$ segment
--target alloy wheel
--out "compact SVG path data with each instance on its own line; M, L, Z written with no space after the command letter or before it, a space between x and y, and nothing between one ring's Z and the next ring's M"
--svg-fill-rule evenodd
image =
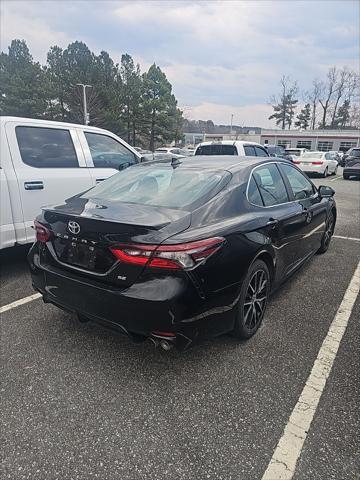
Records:
M243 317L245 326L250 330L255 329L261 321L265 310L268 294L268 281L267 276L264 270L260 269L254 272L249 282L243 306Z
M326 228L324 235L324 244L326 248L329 244L333 233L334 223L334 216L332 212L330 212L329 215L327 223Z

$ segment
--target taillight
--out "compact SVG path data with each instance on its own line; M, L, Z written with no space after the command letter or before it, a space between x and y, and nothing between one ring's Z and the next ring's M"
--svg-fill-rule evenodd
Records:
M302 162L298 160L293 160L293 163L295 164L299 164Z
M322 165L323 163L323 161L314 161L313 160L312 165Z
M51 232L49 229L39 222L35 220L34 222L34 226L36 234L36 240L42 243L46 243L50 238L51 236Z
M170 245L149 245L135 244L129 245L123 244L114 246L110 248L115 257L122 262L137 265L141 265L155 268L176 269L190 269L205 261L212 255L221 248L225 241L223 237L214 237L208 239L186 243Z

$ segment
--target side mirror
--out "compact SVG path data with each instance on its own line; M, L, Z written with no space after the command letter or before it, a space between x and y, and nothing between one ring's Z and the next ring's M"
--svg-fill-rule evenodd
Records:
M320 196L323 197L331 197L335 195L335 190L328 186L319 186L318 191Z

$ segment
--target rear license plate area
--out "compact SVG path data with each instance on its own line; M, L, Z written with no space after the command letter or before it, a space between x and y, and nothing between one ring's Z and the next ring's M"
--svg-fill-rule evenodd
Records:
M115 259L111 253L107 248L104 248L79 241L68 240L60 238L56 238L53 243L56 254L60 262L87 270L99 273L106 273L114 263Z

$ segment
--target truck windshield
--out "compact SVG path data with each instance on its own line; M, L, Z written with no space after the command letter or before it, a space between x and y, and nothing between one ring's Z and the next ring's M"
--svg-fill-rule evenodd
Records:
M213 144L211 145L202 145L197 148L195 155L238 155L237 148L233 145Z

